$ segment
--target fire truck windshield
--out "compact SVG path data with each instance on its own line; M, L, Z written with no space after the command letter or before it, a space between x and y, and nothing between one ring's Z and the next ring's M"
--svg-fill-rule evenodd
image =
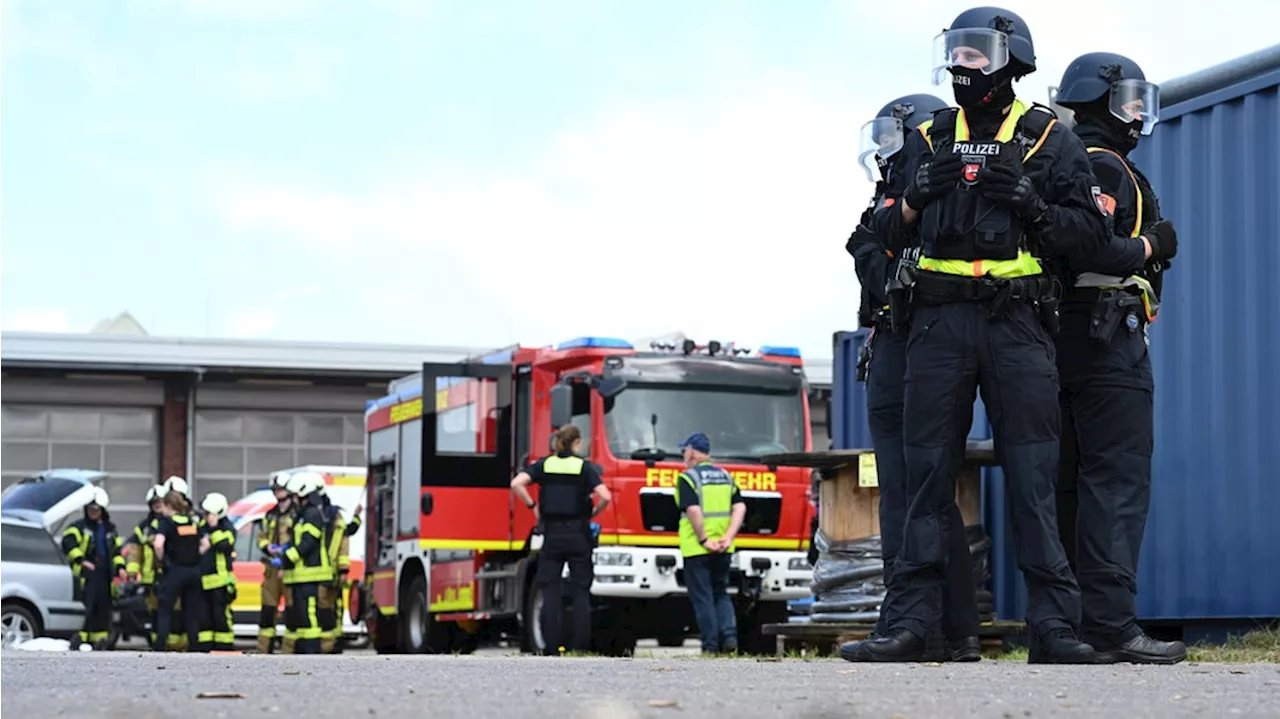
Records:
M606 402L605 424L610 449L617 458L630 458L634 453L680 457L679 443L695 432L704 432L711 440L713 457L725 460L756 461L767 454L803 451L805 435L803 396L798 391L770 392L759 389L704 388L685 384L634 384Z

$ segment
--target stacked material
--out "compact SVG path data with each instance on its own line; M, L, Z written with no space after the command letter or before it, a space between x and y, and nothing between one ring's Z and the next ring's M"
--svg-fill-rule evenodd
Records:
M815 623L872 623L877 622L886 591L884 583L880 536L876 536L845 542L831 543L819 529L814 538L819 554L814 570L811 587L815 600L810 607L809 621ZM992 594L984 588L990 579L989 556L991 541L980 526L969 526L966 531L973 563L980 622L992 621L994 613Z

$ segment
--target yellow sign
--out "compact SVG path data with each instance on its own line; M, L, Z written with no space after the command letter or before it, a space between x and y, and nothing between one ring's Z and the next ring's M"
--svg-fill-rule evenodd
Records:
M422 398L419 398L392 406L389 413L389 421L394 424L407 421L418 418L422 416L423 404Z
M859 487L867 488L872 487L878 487L878 480L875 457L875 454L864 454L859 456L858 477Z
M777 474L769 471L748 471L740 470L729 472L740 489L746 491L777 491ZM651 468L646 470L646 486L675 487L676 480L683 470L668 468Z

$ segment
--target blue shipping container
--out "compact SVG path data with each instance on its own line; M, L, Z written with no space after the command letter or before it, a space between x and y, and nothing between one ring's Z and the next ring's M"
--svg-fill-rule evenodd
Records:
M1150 350L1156 383L1155 450L1151 512L1143 547L1139 580L1139 614L1144 619L1170 620L1280 618L1280 473L1267 445L1280 437L1280 282L1280 45L1261 52L1166 84L1160 124L1131 157L1152 181L1164 214L1179 231L1180 250L1165 280L1162 314L1150 331ZM871 447L866 421L865 386L855 381L856 357L866 331L836 334L831 435L837 448ZM1003 498L1003 478L998 470L987 470L984 479L986 525L995 542L992 558L997 612L1003 618L1021 618L1025 612L1025 593L1015 561ZM991 434L979 401L970 438L985 439Z

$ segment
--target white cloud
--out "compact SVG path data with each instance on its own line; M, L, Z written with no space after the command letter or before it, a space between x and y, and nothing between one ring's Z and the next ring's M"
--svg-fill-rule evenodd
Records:
M267 53L242 51L238 57L229 61L220 61L212 71L216 81L228 87L234 92L254 99L275 102L288 99L328 95L342 80L342 76L348 65L347 56L335 48L306 45L272 46Z
M828 349L832 328L854 325L857 285L843 242L865 203L866 183L848 167L860 112L807 85L801 77L778 73L759 77L753 92L723 106L702 107L674 103L614 106L559 134L533 166L495 178L465 177L375 189L364 196L346 196L322 189L280 186L248 178L223 178L214 200L229 230L275 232L311 248L357 250L374 263L426 269L423 291L459 296L481 292L496 300L500 318L464 315L465 299L458 309L457 332L496 322L511 323L533 336L561 337L571 322L586 332L634 336L661 333L676 325L697 336L714 335L751 343L793 343Z
M41 332L63 333L73 331L72 323L68 311L62 308L50 307L32 307L18 310L4 315L3 320L3 330L8 331Z

